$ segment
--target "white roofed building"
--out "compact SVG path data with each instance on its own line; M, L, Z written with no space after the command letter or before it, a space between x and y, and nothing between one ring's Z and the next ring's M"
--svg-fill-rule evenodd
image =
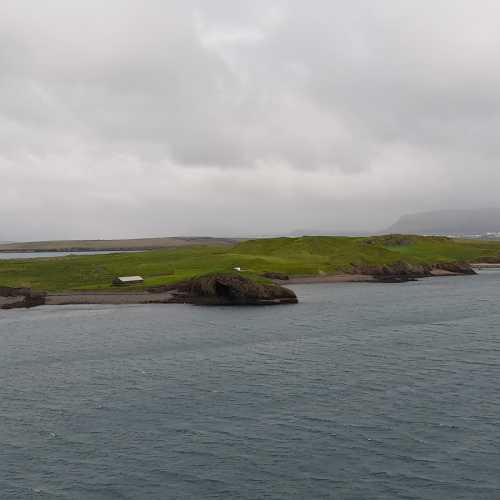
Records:
M126 276L124 277L117 277L113 279L113 285L124 285L139 284L144 282L144 279L140 276Z

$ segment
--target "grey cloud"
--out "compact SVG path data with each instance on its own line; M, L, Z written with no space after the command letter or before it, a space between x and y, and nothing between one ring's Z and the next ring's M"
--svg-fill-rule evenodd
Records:
M242 233L242 223L251 232L285 231L304 226L346 229L384 226L405 211L496 203L497 160L500 152L496 135L500 125L499 65L500 37L496 24L500 11L498 1L445 0L413 2L390 0L366 2L280 0L251 2L228 0L147 1L127 0L48 1L5 0L0 7L0 177L5 194L0 203L0 239L90 234L98 224L100 233L119 231L121 236L160 233L219 232ZM35 210L43 222L29 227L15 221L28 218ZM105 213L97 222L88 207ZM166 220L159 216L163 210L171 215Z

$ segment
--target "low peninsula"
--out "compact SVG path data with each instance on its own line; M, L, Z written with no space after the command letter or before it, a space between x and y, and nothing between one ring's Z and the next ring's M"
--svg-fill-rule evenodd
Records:
M49 258L0 260L0 308L29 307L45 304L51 305L72 304L186 303L205 305L239 305L288 304L298 302L295 293L284 285L303 283L350 282L371 282L398 283L433 276L450 276L476 274L470 263L481 262L485 267L500 264L500 242L451 239L446 237L405 235L386 235L371 237L343 237L317 236L294 238L270 238L207 244L183 245L141 252L98 255L73 255ZM113 286L116 276L143 276L143 283L126 286Z

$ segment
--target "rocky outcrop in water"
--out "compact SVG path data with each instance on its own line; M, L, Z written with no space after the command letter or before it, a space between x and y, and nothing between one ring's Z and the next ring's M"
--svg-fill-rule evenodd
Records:
M451 274L455 274L472 275L477 274L475 270L471 266L469 263L457 262L453 262L449 263L443 263L433 266L433 270L437 269L438 270L442 270L447 272Z
M46 292L36 292L29 288L20 288L0 287L0 309L27 308L44 305L46 300Z
M414 265L403 261L399 261L389 265L376 266L366 265L353 266L353 274L370 275L377 281L386 282L401 282L408 281L427 276L431 276L431 266L419 265Z
M352 267L355 274L370 275L378 282L396 283L414 281L419 278L428 277L436 275L471 275L476 273L472 267L467 263L456 262L432 264L411 264L403 261L399 261L388 265L376 266L361 265Z
M263 305L294 304L298 302L296 294L292 290L273 283L258 283L243 276L239 275L213 274L192 279L180 284L152 288L148 291L154 293L169 291L172 295L171 302L188 303L199 305Z

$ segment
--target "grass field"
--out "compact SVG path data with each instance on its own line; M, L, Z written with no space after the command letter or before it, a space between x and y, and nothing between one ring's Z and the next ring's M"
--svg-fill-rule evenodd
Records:
M0 252L51 252L74 251L122 251L153 250L167 248L173 248L198 245L215 246L234 245L239 240L228 238L192 237L166 237L162 238L149 238L114 240L69 240L51 241L12 243L0 243Z
M131 253L16 260L0 260L0 286L27 287L55 292L74 290L97 290L110 289L113 277L127 275L142 275L145 279L144 285L129 287L125 290L135 290L149 286L178 282L191 277L213 272L227 272L238 266L249 276L255 276L267 271L282 272L291 275L315 275L348 273L358 266L381 266L403 261L413 264L433 264L458 261L477 262L481 261L500 262L500 242L461 240L453 240L439 237L393 236L365 238L329 237L274 238L244 241L234 246L196 246Z

